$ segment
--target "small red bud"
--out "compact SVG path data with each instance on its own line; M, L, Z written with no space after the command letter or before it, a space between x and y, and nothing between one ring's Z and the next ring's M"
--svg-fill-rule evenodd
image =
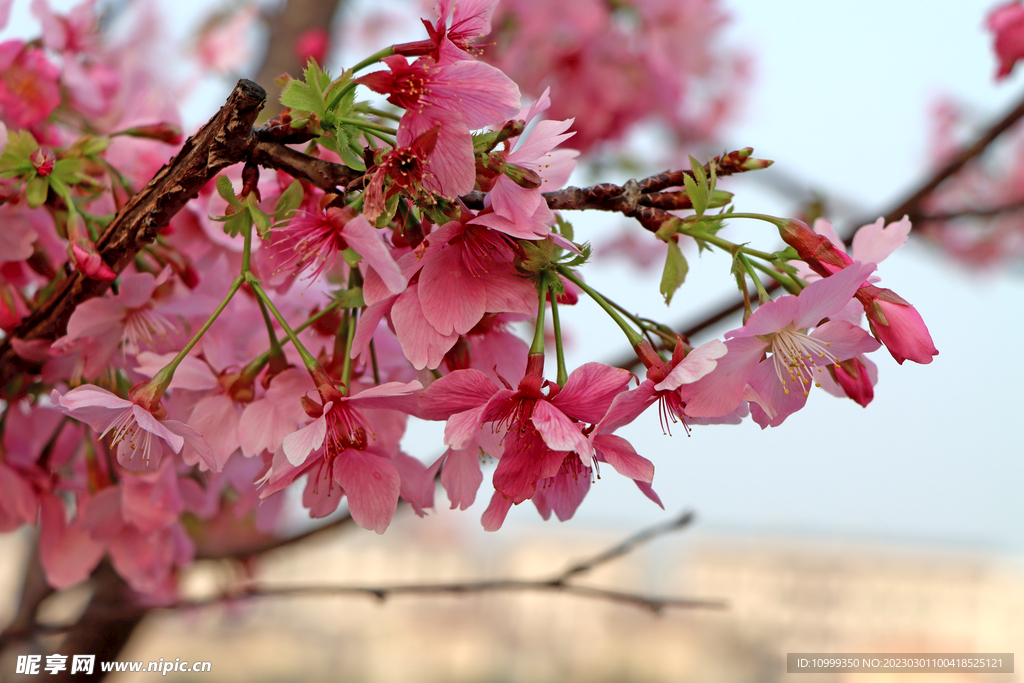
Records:
M56 158L54 151L47 147L40 147L30 154L30 160L39 176L48 176L53 170L55 164Z

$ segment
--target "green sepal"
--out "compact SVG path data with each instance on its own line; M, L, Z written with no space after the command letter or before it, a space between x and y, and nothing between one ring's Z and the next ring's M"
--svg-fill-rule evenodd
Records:
M401 194L397 192L390 196L385 200L384 211L380 214L375 222L375 227L380 228L388 226L393 220L398 208L399 202L401 198Z
M28 206L33 209L38 208L45 203L50 185L49 181L44 177L37 176L30 179L26 185L26 198Z
M255 194L253 193L246 196L246 200L247 210L251 217L260 238L264 238L271 228L271 223L269 217L258 205Z
M280 196L275 206L273 217L275 222L286 220L291 217L291 213L299 207L304 197L304 191L301 184L298 180L293 180L292 182Z
M230 205L236 208L242 208L242 204L237 197L233 188L231 181L225 176L222 175L217 178L216 188L219 195Z
M342 257L351 268L355 268L362 260L361 256L351 248L348 248L341 252Z
M357 287L341 290L334 297L338 307L344 309L355 309L362 308L366 305L363 296L362 289Z
M660 286L660 292L664 296L666 305L669 305L674 294L684 282L688 271L688 264L676 241L670 240L668 244L668 251Z
M801 260L799 255L795 248L791 246L787 246L785 249L772 253L775 260L783 263L796 260Z

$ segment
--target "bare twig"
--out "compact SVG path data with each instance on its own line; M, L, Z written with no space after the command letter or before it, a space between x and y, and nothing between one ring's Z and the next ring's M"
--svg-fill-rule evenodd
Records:
M665 534L683 529L693 521L694 513L686 511L676 518L641 531L610 548L570 566L551 577L536 580L502 579L440 583L359 585L312 584L275 586L243 585L232 591L196 600L185 600L153 609L195 609L253 598L309 596L367 596L381 600L404 595L461 595L502 592L556 592L631 605L657 613L667 608L702 609L727 609L725 601L655 596L571 583L571 579L631 552L639 546ZM138 608L129 604L106 604L89 609L93 619L115 619L122 618L122 607L130 613ZM39 624L29 631L17 635L23 637L47 633L58 633L74 628L74 624ZM326 530L323 526L306 536ZM298 536L284 542L295 542Z
M575 576L589 571L600 565L632 552L635 548L665 534L681 530L693 522L695 516L692 511L687 510L676 518L662 524L650 527L629 537L619 544L584 561L571 566L558 576L557 581L564 582Z
M351 515L347 514L339 518L315 528L286 538L270 538L261 543L220 553L213 553L200 549L196 555L196 559L214 560L229 559L242 560L266 553L314 538L350 525L352 521Z

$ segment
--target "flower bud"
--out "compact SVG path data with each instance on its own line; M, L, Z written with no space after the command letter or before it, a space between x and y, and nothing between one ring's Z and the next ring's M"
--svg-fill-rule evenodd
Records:
M183 136L180 127L170 123L164 122L153 124L133 127L120 132L120 134L136 137L157 140L172 145L176 145L182 142Z
M938 354L926 325L914 307L890 290L869 285L859 289L855 296L862 304L874 334L886 347L897 362L901 364L908 359L925 365L932 361L932 357Z
M56 159L54 151L50 148L41 146L31 153L29 158L39 176L47 176L52 172L55 165Z
M780 235L786 244L794 248L802 260L807 263L810 268L823 277L827 277L853 263L849 256L839 249L826 237L813 232L804 222L793 219L778 227Z

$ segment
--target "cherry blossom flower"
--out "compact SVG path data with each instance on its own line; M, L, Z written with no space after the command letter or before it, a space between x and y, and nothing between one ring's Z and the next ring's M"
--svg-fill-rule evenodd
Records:
M0 116L10 127L33 130L38 128L56 108L60 103L59 79L60 71L46 56L42 50L25 46L22 41L12 40L0 44Z
M112 444L116 449L119 463L127 469L137 471L158 469L166 445L175 454L180 453L186 441L199 454L205 466L215 471L221 471L223 463L198 432L182 422L164 419L135 402L121 398L102 388L90 385L82 385L62 394L54 388L50 399L64 413L89 425L103 437L109 432L113 432Z
M630 374L626 371L596 363L587 363L571 373L564 387L545 380L539 373L536 357L516 389L498 387L477 369L458 370L434 382L423 395L420 415L427 419L446 419L445 442L453 451L466 450L483 427L501 435L502 453L493 479L496 492L484 517L484 527L490 531L499 528L509 508L533 497L542 482L560 475L590 478L594 457L594 444L582 433L583 423L595 424L601 421L615 397L625 390ZM576 508L566 502L563 511Z
M324 211L316 212L300 211L283 225L276 226L273 231L273 244L278 255L284 257L284 261L278 264L279 269L290 268L298 272L316 264L309 278L314 280L327 268L334 265L339 252L351 247L379 274L390 292L397 294L404 290L406 283L398 267L382 242L380 233L372 227L362 215L353 217L343 210L335 207L329 207Z
M825 365L834 364L877 349L879 345L866 331L841 319L819 324L823 319L840 313L863 282L875 269L874 264L853 264L831 276L810 284L796 296L784 296L757 308L743 327L726 333L728 353L718 360L714 370L697 381L681 387L680 395L686 404L686 414L698 417L715 417L731 413L743 399L748 383L774 413L774 417L755 402L751 409L753 417L762 427L779 425L791 414L804 406L810 388ZM764 360L766 351L772 354Z
M410 56L431 55L436 62L455 61L471 58L473 50L472 44L477 39L491 33L491 17L498 0L438 0L434 8L438 18L434 24L422 20L430 38L426 40L400 44L395 46L395 54Z
M342 395L321 369L316 387L324 403L318 404L304 398L303 405L313 421L284 438L270 469L260 482L267 485L260 497L266 497L282 489L304 473L311 473L304 500L314 516L322 516L335 509L342 494L347 497L350 513L357 524L382 534L389 525L402 490L402 477L392 460L397 454L397 438L401 435L382 413L393 413L392 418L416 410L416 394L423 388L419 382L401 383L393 382L365 389L351 396ZM335 486L340 486L340 494L331 496ZM419 486L407 483L407 489L418 490ZM378 418L371 421L368 414Z

